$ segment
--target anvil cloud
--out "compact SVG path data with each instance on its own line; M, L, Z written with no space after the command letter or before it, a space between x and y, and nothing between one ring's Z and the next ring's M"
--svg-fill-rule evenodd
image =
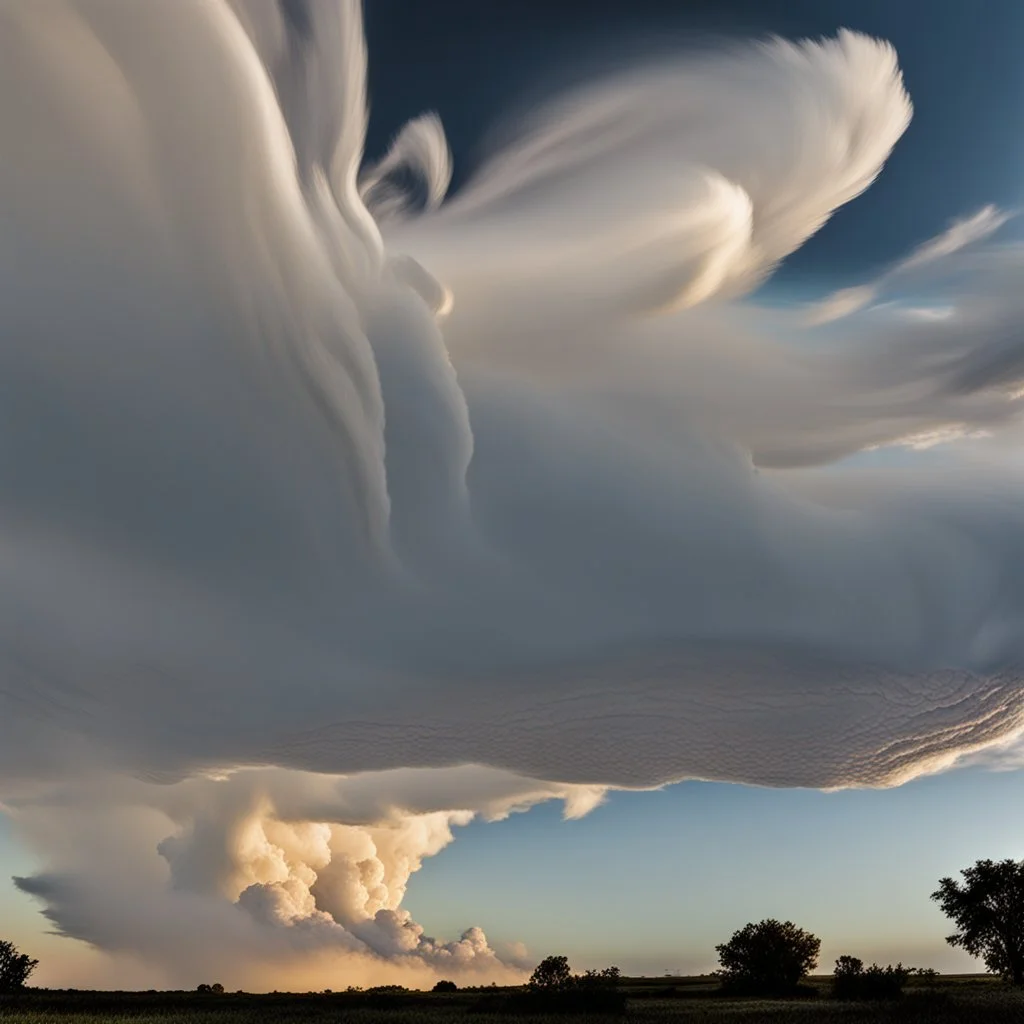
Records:
M450 839L450 825L557 797L580 813L608 787L645 787L688 778L824 787L892 785L1019 734L1024 726L1024 518L1019 467L951 454L941 471L871 472L835 465L847 455L922 438L1000 434L1019 420L1024 382L1018 252L1010 246L964 257L990 230L920 248L906 265L958 260L951 316L910 318L863 311L816 330L803 311L760 310L742 297L877 176L912 115L892 47L860 35L726 47L621 73L552 101L515 129L462 190L445 200L452 165L439 120L427 115L405 128L381 162L364 163L366 50L355 0L0 1L0 697L0 794L52 870L23 882L65 933L190 971L225 946L272 959L283 949L327 950L416 968L514 971L475 930L449 945L425 938L399 907L410 870ZM145 924L157 916L210 938L174 955ZM404 769L427 769L429 800L409 795ZM121 821L119 858L99 840L99 821ZM375 796L353 804L361 776Z

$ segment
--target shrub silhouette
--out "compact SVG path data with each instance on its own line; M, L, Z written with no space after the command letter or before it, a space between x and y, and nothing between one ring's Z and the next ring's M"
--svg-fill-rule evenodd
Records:
M617 967L610 967L603 970L589 970L580 975L573 975L566 956L548 956L537 966L530 978L526 990L487 1004L484 1008L492 1012L507 1012L520 1015L560 1013L575 1014L618 1014L625 1010L626 997L616 988L621 974Z
M942 878L930 898L938 902L943 912L955 922L958 930L945 940L951 945L961 947L974 956L981 957L989 970L1016 985L1024 984L1024 860L1018 862L1011 859L996 862L989 860L978 860L974 865L961 871L962 884L949 877Z
M883 968L874 963L865 970L862 960L851 956L842 956L837 959L833 976L832 993L833 997L840 1000L891 1000L901 998L910 973L901 963Z
M454 992L458 990L458 986L453 981L447 980L439 980L435 985L431 991L441 993L448 992Z
M616 965L600 970L587 969L583 975L574 976L573 980L575 987L583 989L614 989L619 983L621 976L620 970Z
M11 941L0 941L0 994L9 994L21 990L38 965L38 960L32 959L26 954L20 953Z
M729 942L716 946L722 968L717 974L725 991L753 994L787 994L796 991L800 982L816 967L820 946L820 939L792 923L768 919L755 924L750 922L742 929L734 933Z

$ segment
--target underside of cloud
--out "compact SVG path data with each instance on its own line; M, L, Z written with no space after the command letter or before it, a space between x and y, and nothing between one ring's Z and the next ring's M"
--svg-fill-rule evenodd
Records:
M620 73L539 108L450 200L450 154L435 116L412 122L377 165L364 166L366 52L356 0L0 1L0 409L0 792L48 870L24 882L63 933L156 961L174 956L148 928L157 917L212 937L173 963L181 978L216 947L264 961L342 954L428 978L443 964L480 976L519 971L473 930L452 944L428 939L399 906L410 872L470 816L558 797L586 810L608 786L644 787L689 778L819 787L892 785L1013 737L1024 728L1024 514L1018 468L959 456L897 472L837 466L847 456L927 437L997 435L1019 420L1024 383L1019 254L1007 248L959 271L954 316L864 321L857 312L818 336L800 311L757 309L741 297L876 177L911 117L893 49L863 35L729 47ZM395 769L420 769L428 799L396 790ZM464 790L456 765L484 780L504 779L498 795ZM939 241L908 259L937 265L964 246ZM400 798L357 800L360 777ZM118 853L100 842L118 820L127 838ZM979 240L1002 214L991 210L969 240Z

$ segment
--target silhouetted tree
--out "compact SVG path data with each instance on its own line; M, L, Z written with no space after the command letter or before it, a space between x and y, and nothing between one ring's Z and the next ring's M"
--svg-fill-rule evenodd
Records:
M453 992L457 991L458 987L455 982L448 980L439 980L434 986L432 991L440 993L447 992Z
M732 990L756 993L782 993L791 991L816 967L820 946L820 939L792 923L768 919L755 924L751 922L734 934L728 943L716 946L722 970L718 972L724 987Z
M0 940L0 993L7 994L15 992L23 988L26 982L38 965L38 960L32 959L26 954L20 953L12 942Z
M561 991L570 987L574 980L566 956L547 956L534 970L529 981L529 987L534 990L546 992Z
M863 961L859 958L847 955L843 955L836 959L834 973L834 977L842 977L855 975L863 972Z
M974 956L981 957L990 971L1017 985L1024 984L1024 862L1007 859L1001 861L979 860L972 866L961 871L962 883L948 877L942 878L931 898L938 902L943 912L955 922L958 930L945 940L951 945L961 947Z

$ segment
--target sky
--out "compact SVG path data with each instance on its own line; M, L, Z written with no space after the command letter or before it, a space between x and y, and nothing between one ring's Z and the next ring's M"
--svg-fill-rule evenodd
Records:
M314 0L183 0L174 6L58 0L44 9L0 0L0 129L12 155L0 168L0 576L0 934L41 959L40 985L325 988L346 984L520 981L544 954L646 975L713 969L715 945L752 919L788 918L822 936L822 970L840 955L966 972L978 963L943 942L949 927L928 897L939 879L983 857L1020 857L1024 708L1021 299L1019 50L1024 14L1012 1L965 2L469 2Z

